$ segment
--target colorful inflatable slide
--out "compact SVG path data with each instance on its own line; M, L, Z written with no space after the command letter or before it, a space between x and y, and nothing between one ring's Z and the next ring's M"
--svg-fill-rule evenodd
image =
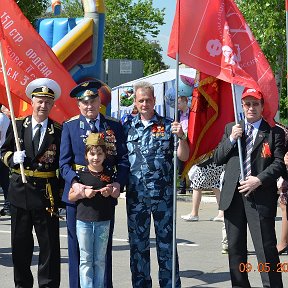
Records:
M38 19L37 24L37 31L51 48L59 60L68 71L77 83L90 79L102 79L102 61L104 36L105 16L105 5L104 0L82 0L84 11L84 18L60 18ZM111 100L110 91L108 88L100 95L103 106L101 112L106 114L110 114L110 104ZM55 15L59 15L61 11L61 1L57 0L52 1L52 8Z

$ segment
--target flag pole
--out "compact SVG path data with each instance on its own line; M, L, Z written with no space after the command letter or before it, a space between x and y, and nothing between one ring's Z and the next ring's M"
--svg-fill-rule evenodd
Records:
M237 141L238 146L238 150L240 166L241 179L244 180L244 171L243 160L242 151L241 138L238 138ZM239 124L238 118L238 114L236 100L235 86L232 82L231 84L232 91L233 105L234 111L235 123L238 124Z
M177 154L178 138L176 134L174 134L174 164L173 191L173 231L172 250L173 248L172 257L172 288L176 288L176 249L177 245L176 238L176 231L177 209L177 181L178 177L177 170ZM179 76L179 55L177 51L176 58L176 68L175 75L176 73L175 86L175 105L174 117L175 121L178 121L178 98Z
M6 69L4 56L2 46L2 41L0 41L0 55L2 68L5 85L7 96L9 107L9 108L11 115L11 119L14 135L16 147L17 151L21 151L19 139L17 130L15 117L13 105L11 97L10 89L7 75L7 71ZM20 168L22 180L23 183L27 183L26 177L24 171L24 167L23 163L20 163Z
M178 140L178 136L174 133L174 159L173 157L174 163L173 170L174 174L173 181L173 222L172 229L173 233L172 244L172 288L176 288L176 271L177 251L176 232L177 210L177 181L178 177L177 168L177 154ZM178 121L178 99L179 77L179 50L180 28L180 17L181 1L179 0L176 5L176 10L179 6L178 14L177 41L176 64L176 68L175 72L176 76L175 81L175 90L174 121Z

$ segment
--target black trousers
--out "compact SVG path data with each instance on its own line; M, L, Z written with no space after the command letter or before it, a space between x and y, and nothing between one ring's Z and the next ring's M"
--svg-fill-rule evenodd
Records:
M186 163L182 161L178 159L177 158L178 174L180 176L181 176L184 170L185 164ZM182 178L184 179L180 179L179 186L180 189L182 193L186 193L186 177Z
M38 274L38 284L40 288L58 288L60 285L60 252L59 229L59 220L56 216L51 217L49 213L44 209L30 210L25 210L11 205L11 231L12 257L14 269L14 277L15 287L20 288L33 288L33 278L30 267L33 255L34 245L34 241L32 232L33 226L35 230L39 245Z
M275 217L264 217L258 213L252 195L246 198L237 191L235 191L232 202L229 208L224 211L224 216L228 242L228 246L229 262L232 287L251 288L248 278L248 272L245 271L245 266L248 262L247 251L247 222L250 231L257 258L257 267L253 267L253 273L264 271L260 273L263 287L279 288L283 288L282 278L281 273L277 272L277 264L280 262L276 246L277 243L275 231ZM270 272L264 269L270 269Z
M0 186L2 187L5 201L9 201L7 199L8 194L9 182L9 169L1 160L0 163L0 176L1 174L0 181Z

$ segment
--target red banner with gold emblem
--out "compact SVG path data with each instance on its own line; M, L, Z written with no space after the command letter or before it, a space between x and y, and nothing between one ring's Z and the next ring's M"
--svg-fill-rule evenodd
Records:
M168 49L168 55L175 59L178 52L179 57L179 61L207 74L228 82L251 88L259 89L264 96L265 101L265 105L263 113L264 118L272 125L274 125L274 117L278 108L278 92L275 79L270 66L241 13L233 0L178 0L177 6Z
M193 90L192 101L190 109L188 129L188 136L190 152L189 160L186 163L183 175L186 175L190 169L192 165L199 162L208 155L216 148L222 137L225 125L234 120L233 102L232 97L231 84L200 72L198 87Z
M26 96L25 91L27 84L36 78L49 78L55 80L60 85L62 93L60 98L55 103L55 105L50 114L51 118L60 123L69 118L79 113L76 101L70 101L69 92L76 84L68 72L59 61L49 46L45 42L26 18L14 0L1 0L0 11L0 25L2 25L2 33L0 35L7 73L13 104L14 110L16 117L27 115L31 113L30 101ZM0 102L8 107L2 67L0 65Z

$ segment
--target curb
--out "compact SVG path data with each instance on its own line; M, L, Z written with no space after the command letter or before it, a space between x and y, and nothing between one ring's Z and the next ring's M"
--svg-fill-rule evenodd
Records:
M201 201L203 203L217 203L215 195L212 192L208 191L204 191L202 196ZM190 202L192 202L192 193L188 193L186 194L178 194L177 197L177 201ZM124 192L120 194L119 199L126 199L126 192Z

